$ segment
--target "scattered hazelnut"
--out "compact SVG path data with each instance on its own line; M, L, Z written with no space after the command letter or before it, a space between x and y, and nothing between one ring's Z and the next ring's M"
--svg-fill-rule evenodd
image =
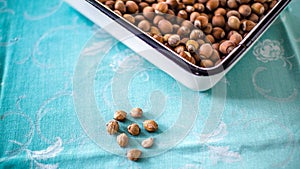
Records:
M204 33L209 34L211 33L213 28L211 23L208 23L208 24L204 30L203 29Z
M219 8L215 10L214 14L217 15L224 15L222 16L226 15L227 11L223 8Z
M124 133L123 133L117 136L117 143L118 143L120 147L125 147L128 143L129 139L127 135Z
M195 19L194 24L194 26L200 28L200 29L205 28L208 24L208 18L205 16L199 16Z
M118 121L124 121L126 118L127 113L125 111L119 110L115 112L114 115L114 119Z
M216 27L223 27L225 24L225 17L224 19L223 15L217 14L219 15L214 15L212 18L212 25Z
M258 15L260 15L264 14L265 10L264 6L260 3L256 2L258 3L253 3L251 6L252 11Z
M132 110L131 108L130 114L132 117L137 118L142 117L143 113L143 110L140 108L133 108Z
M143 123L144 128L148 131L151 132L153 132L157 130L158 128L158 124L153 120L145 120Z
M231 16L228 18L228 22L227 22L229 27L232 29L237 30L239 30L240 26L240 20L235 16Z
M154 141L154 138L150 137L150 138L143 140L141 144L144 148L149 148L153 145Z
M109 134L112 135L118 132L119 128L119 125L117 121L116 120L112 120L106 124L106 129Z
M211 11L216 10L214 9L218 8L219 4L219 0L208 0L208 2L206 4L206 8Z
M222 28L218 27L214 27L212 31L212 35L213 35L215 39L223 39L225 36L225 32Z
M140 157L142 153L143 152L138 149L132 149L128 151L127 154L127 158L132 161L137 161Z
M139 135L140 132L140 128L137 123L134 123L132 124L127 127L128 131L131 135L135 135L133 136Z

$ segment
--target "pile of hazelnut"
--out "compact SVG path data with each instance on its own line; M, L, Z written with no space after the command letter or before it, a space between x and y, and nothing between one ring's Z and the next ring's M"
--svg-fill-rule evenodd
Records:
M278 0L96 0L105 5L116 13L135 25L143 31L147 33L155 39L166 46L191 63L201 67L213 67L222 61L242 40L268 12L272 8L274 7Z
M127 114L124 110L119 110L114 113L114 120L109 121L106 125L106 129L109 135L117 134L119 132L119 128L120 128L119 122L124 122L126 119ZM143 125L144 129L149 132L154 132L159 129L158 128L158 124L153 120L144 120ZM121 133L117 136L116 140L120 147L124 147L128 146L129 138L126 133ZM139 159L142 153L142 151L138 149L134 148L136 149L132 149L127 152L127 156L129 160L135 161ZM128 133L134 136L136 136L140 134L141 130L138 124L136 123L131 123L127 128ZM138 118L142 117L144 111L140 108L134 108L130 111L130 115L134 118ZM142 147L146 148L150 148L153 144L155 139L151 137L146 139L141 142Z

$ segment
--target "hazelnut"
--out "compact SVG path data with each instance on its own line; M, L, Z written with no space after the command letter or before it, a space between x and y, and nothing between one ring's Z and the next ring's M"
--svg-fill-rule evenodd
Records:
M154 138L150 137L150 138L143 140L141 144L144 148L149 148L153 145L154 141Z
M143 110L140 108L133 108L132 110L131 108L130 114L132 117L137 118L142 117L143 113Z
M161 34L158 28L154 26L151 26L150 29L150 34L153 35L160 35Z
M240 19L241 17L240 13L238 11L234 10L229 10L231 11L228 11L226 15L228 19L230 16L235 16Z
M268 1L264 0L254 0L254 2L257 2L264 3Z
M213 49L218 50L219 48L220 43L213 43L212 45Z
M202 30L196 29L195 29L191 31L190 36L189 38L193 40L195 40L203 38L205 35Z
M205 32L203 33L210 34L211 33L213 28L211 23L208 23L207 27L203 30Z
M242 25L242 30L248 32L252 30L256 25L257 24L250 20L245 20L244 22L243 20L241 27Z
M160 35L156 34L152 36L154 37L153 38L160 42L161 43L165 42L163 41L163 37Z
M236 1L240 4L246 4L250 2L252 0L238 0ZM256 0L254 0L254 1L255 1Z
M180 45L176 47L175 47L174 51L178 54L180 54L180 53L185 51L185 46L181 45Z
M209 34L206 36L207 42L212 43L216 42L215 41L215 37L214 39L213 35Z
M186 42L186 46L187 50L191 53L194 53L198 50L199 46L198 42L197 42L194 40L189 40Z
M208 0L208 2L206 4L206 8L210 11L212 11L216 9L217 7L218 9L219 4L219 0Z
M194 58L193 58L189 52L185 51L181 52L178 54L183 58L189 62L193 64L196 64L196 62Z
M125 147L128 143L129 139L127 135L124 133L123 133L117 136L117 143L118 143L120 147Z
M193 22L194 22L197 17L201 15L200 14L199 12L192 12L190 15L190 21Z
M202 59L200 65L205 68L213 67L214 65L214 64L211 60L207 59L204 59L203 61Z
M231 16L228 18L228 22L227 22L229 27L232 29L237 30L239 30L240 26L240 24L241 24L239 19L235 16Z
M148 131L151 132L153 132L157 130L158 128L158 124L153 120L145 120L143 123L144 128Z
M135 135L133 136L139 135L140 132L140 128L137 123L134 123L132 124L127 127L128 131L131 135Z
M145 32L149 31L151 26L150 22L146 20L143 20L139 22L138 27L139 28L143 31Z
M188 13L184 10L180 10L177 15L177 17L181 18L185 20L188 18Z
M212 48L211 44L207 43L206 43L202 45L201 45L199 49L199 55L203 56L202 57L207 59L210 58L211 54L212 55L214 49Z
M125 19L131 23L134 24L135 23L135 19L132 15L128 14L125 14L123 15L124 19Z
M165 34L173 32L173 27L171 23L172 22L170 22L167 20L163 19L158 22L158 27L163 34Z
M150 20L152 20L153 19L155 14L154 13L154 8L149 6L148 6L143 9L143 13L144 17Z
M187 6L186 7L186 12L191 13L195 11L195 8L193 6L189 5Z
M137 4L133 1L132 0L128 0L126 3L126 10L127 12L132 14L138 12L139 8Z
M112 120L106 124L106 128L107 132L111 135L117 133L119 129L119 125L117 121L116 120Z
M227 2L227 6L232 9L234 9L238 7L238 5L236 1L237 0L228 0Z
M148 6L149 6L149 4L145 2L142 2L138 4L140 12L141 10L142 12L144 8Z
M182 37L188 36L190 32L190 29L189 28L185 26L182 26L178 29L177 34L180 35Z
M199 16L195 19L194 24L194 26L200 28L200 29L205 28L208 24L208 17L204 16Z
M177 0L166 0L166 3L172 8L173 8L177 7L178 3Z
M126 118L127 113L125 111L119 110L115 112L114 115L114 119L118 121L124 121Z
M140 21L145 20L145 17L142 15L136 15L135 17L134 15L135 21L135 23L139 23Z
M164 42L168 42L168 40L171 35L172 34L165 34L163 37Z
M253 13L249 16L249 18L248 19L256 23L260 22L259 21L259 19L258 15L257 15Z
M170 46L175 47L179 45L180 41L180 36L176 34L172 35L168 38L168 43Z
M193 23L187 20L184 20L181 24L181 26L184 26L190 29L194 28L193 24L191 24Z
M105 2L105 4L108 8L113 9L115 2L111 0L109 0Z
M241 42L243 38L240 34L236 32L237 33L234 33L231 35L229 40L231 41L236 45L237 45Z
M264 6L260 3L256 2L258 3L253 3L251 6L252 11L258 15L260 15L264 14L265 10Z
M229 40L225 40L227 41L222 42L219 47L219 51L224 54L228 54L235 48L235 44L231 41Z
M219 53L217 49L214 49L212 54L210 58L211 61L215 62L219 60L220 58L220 57Z
M175 24L173 24L173 31L176 32L177 32L180 27L179 25Z
M213 15L212 21L212 25L216 27L223 27L225 24L225 17L224 19L223 15L215 15L214 17Z
M195 0L182 0L182 2L186 5L191 5L195 3Z
M251 14L251 10L252 11L250 6L248 5L241 5L238 10L239 13L245 17L249 16Z
M118 10L114 10L114 11L117 15L122 16L122 13Z
M158 22L163 19L164 19L164 17L160 15L156 15L153 20L153 24L158 25Z
M140 157L142 153L143 152L138 149L132 149L128 151L127 154L127 158L132 161L137 161Z
M155 13L159 14L163 14L168 12L168 4L165 2L159 2L155 7Z
M186 44L186 42L190 39L186 37L184 38L182 38L180 42L180 44Z
M224 15L222 16L226 15L227 11L223 8L219 8L215 10L214 14L217 15Z
M200 12L204 12L205 8L205 6L201 3L195 3L193 6L195 10L195 11Z
M125 13L126 11L126 7L123 1L120 0L116 1L116 2L114 6L115 10L117 10L122 13Z
M212 31L212 35L213 35L215 39L223 39L225 36L225 32L222 28L218 27L214 27Z

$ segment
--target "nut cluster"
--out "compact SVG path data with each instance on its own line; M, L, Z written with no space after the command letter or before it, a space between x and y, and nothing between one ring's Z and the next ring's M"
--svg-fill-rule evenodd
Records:
M278 0L98 0L119 15L123 17L128 21L133 24L172 50L180 56L193 64L202 67L211 67L216 65L229 54L269 11L270 9L274 7Z
M113 135L119 132L120 127L119 122L124 122L126 119L127 114L124 110L119 110L114 113L114 120L109 121L106 125L106 129L108 133L108 134ZM158 124L153 120L145 120L143 123L144 129L149 132L155 132L158 128ZM123 148L127 146L129 142L129 138L126 133L120 133L116 138L116 140L119 145L119 146ZM142 151L138 149L132 149L127 152L127 156L129 160L135 161L139 159L142 153ZM136 136L140 134L141 130L138 124L136 123L131 123L127 128L128 133L134 136ZM142 117L144 111L140 108L134 108L130 111L130 115L134 118L138 118ZM142 147L146 148L150 148L152 146L154 142L154 138L151 137L146 139L141 142Z

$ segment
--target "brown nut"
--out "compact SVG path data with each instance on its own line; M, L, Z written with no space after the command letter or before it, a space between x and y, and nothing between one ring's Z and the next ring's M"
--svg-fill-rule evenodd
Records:
M123 133L117 136L117 143L118 143L120 147L124 147L128 144L129 140L128 136L124 133Z
M219 51L224 54L226 55L230 53L235 47L235 45L232 41L228 40L227 40L223 42L222 42L219 47Z
M178 6L178 4L177 0L166 0L166 3L172 8L174 8Z
M175 47L179 45L180 41L180 36L176 34L171 35L168 39L168 43L170 46Z
M227 6L231 9L235 9L238 8L238 4L236 0L228 0L227 2Z
M154 36L152 37L161 43L165 42L164 41L162 36L158 34L154 34L156 35L152 35Z
M196 3L192 6L195 8L195 11L200 12L204 12L205 8L205 6L201 3Z
M218 8L219 4L219 0L208 0L207 4L206 2L206 7L209 11L213 11Z
M164 19L164 17L160 15L156 15L153 19L153 24L158 25L158 22L163 19Z
M228 11L226 15L228 19L230 16L235 16L240 19L241 17L240 13L238 11L234 10L229 10L231 11Z
M135 18L130 14L124 14L123 17L125 19L131 23L134 24L135 22Z
M180 53L185 51L186 50L184 45L180 45L176 47L175 47L174 51L178 54L180 54Z
M153 132L157 130L158 128L158 124L153 120L145 120L143 123L144 128L148 131L151 132Z
M158 28L154 26L151 26L150 30L150 34L153 36L154 35L160 35L161 34Z
M198 51L199 46L198 42L197 42L194 40L188 40L186 43L186 47L188 51L188 52L192 53L196 53L197 49Z
M140 128L138 124L136 123L134 123L132 124L127 127L128 132L132 135L137 136L135 135L139 135L140 131Z
M120 11L116 10L113 11L117 14L117 15L122 16L122 13Z
M126 3L126 12L129 13L133 14L134 13L138 12L139 8L139 7L134 1L130 0L128 0Z
M194 58L192 57L190 53L186 51L183 51L179 53L180 56L189 62L193 64L196 64L196 62Z
M186 12L191 13L195 11L195 8L193 6L189 5L187 7L186 5L186 10L185 8Z
M115 10L117 10L122 13L125 13L126 11L126 7L123 1L120 0L116 1L116 2L114 6Z
M184 26L190 29L193 29L194 28L193 23L187 20L184 20L181 24L181 26Z
M228 22L227 23L230 28L235 30L239 30L240 28L240 24L241 24L239 19L235 16L231 16L228 18Z
M200 14L199 12L192 12L190 15L190 21L193 22L194 22L197 17L201 15Z
M143 20L139 22L138 27L138 29L139 27L142 31L147 32L150 30L151 26L150 22L146 20Z
M168 12L168 4L165 2L159 2L155 7L155 13L160 14L164 14Z
M265 10L264 6L260 3L256 2L258 3L253 3L251 6L252 11L258 15L260 16L260 15L264 14Z
M249 32L250 31L256 26L256 22L255 24L254 22L250 20L246 20L242 22L241 26L243 31Z
M181 10L177 13L177 17L181 18L185 20L188 18L188 14L185 10Z
M211 60L207 59L204 59L203 61L202 59L200 65L205 68L213 67L214 65L214 64Z
M190 29L189 28L185 26L181 26L178 30L177 33L179 36L184 37L188 36L190 32Z
M210 58L211 61L215 62L219 60L220 59L220 55L219 54L218 49L214 49L212 54Z
M190 36L189 38L193 40L195 40L202 39L205 35L203 31L199 29L195 29L191 31Z
M163 19L158 22L158 27L160 31L164 34L171 33L173 32L173 27L171 23L172 22L170 22L167 20Z
M128 151L127 154L127 158L132 161L137 161L140 157L142 155L142 151L138 149L132 149Z
M221 27L225 26L225 19L223 15L217 14L219 15L214 15L212 18L212 26L217 27Z
M202 45L201 45L199 49L199 55L203 56L202 57L207 59L211 57L212 54L214 49L212 48L211 44L207 43L206 43Z
M142 12L144 8L148 6L149 6L149 4L145 2L142 2L138 4L140 12L141 10Z
M238 0L236 1L240 4L246 4L250 2L252 0ZM254 1L255 1L256 0L254 0Z
M126 112L122 110L119 110L115 112L114 115L114 119L118 121L124 121L126 119L127 113Z
M191 5L195 3L195 0L182 0L182 2L186 5Z
M213 34L214 38L219 40L224 38L225 36L225 32L222 28L218 27L214 27L212 31L212 36Z
M252 11L250 6L248 5L243 4L245 5L241 5L238 10L239 13L245 17L246 17L250 15Z
M208 17L204 16L199 16L195 19L194 24L194 26L201 29L205 28L208 24Z
M211 23L208 23L208 24L204 30L203 30L205 34L210 34L211 33L213 28Z
M149 6L148 6L144 8L143 11L143 16L148 19L151 20L154 18L155 14L154 12L154 8Z
M105 4L108 8L113 9L114 7L115 1L111 0L109 0L105 2Z
M136 15L135 17L134 15L135 21L135 23L139 23L140 21L145 20L145 17L142 15Z
M227 11L223 8L219 8L215 10L214 15L224 15L222 16L226 15Z
M236 46L237 45L241 42L243 38L240 34L236 32L237 33L233 33L230 37L229 40L233 42Z
M112 120L106 124L106 128L107 132L111 135L117 133L119 129L119 125L117 121L116 120Z
M257 15L253 13L249 16L249 18L248 19L256 23L260 22L259 21L259 19L258 15Z
M208 34L206 37L207 42L211 43L215 43L215 38L212 36L214 35Z
M143 113L143 110L141 108L135 107L137 108L132 108L130 112L130 115L135 118L137 118L142 117Z

